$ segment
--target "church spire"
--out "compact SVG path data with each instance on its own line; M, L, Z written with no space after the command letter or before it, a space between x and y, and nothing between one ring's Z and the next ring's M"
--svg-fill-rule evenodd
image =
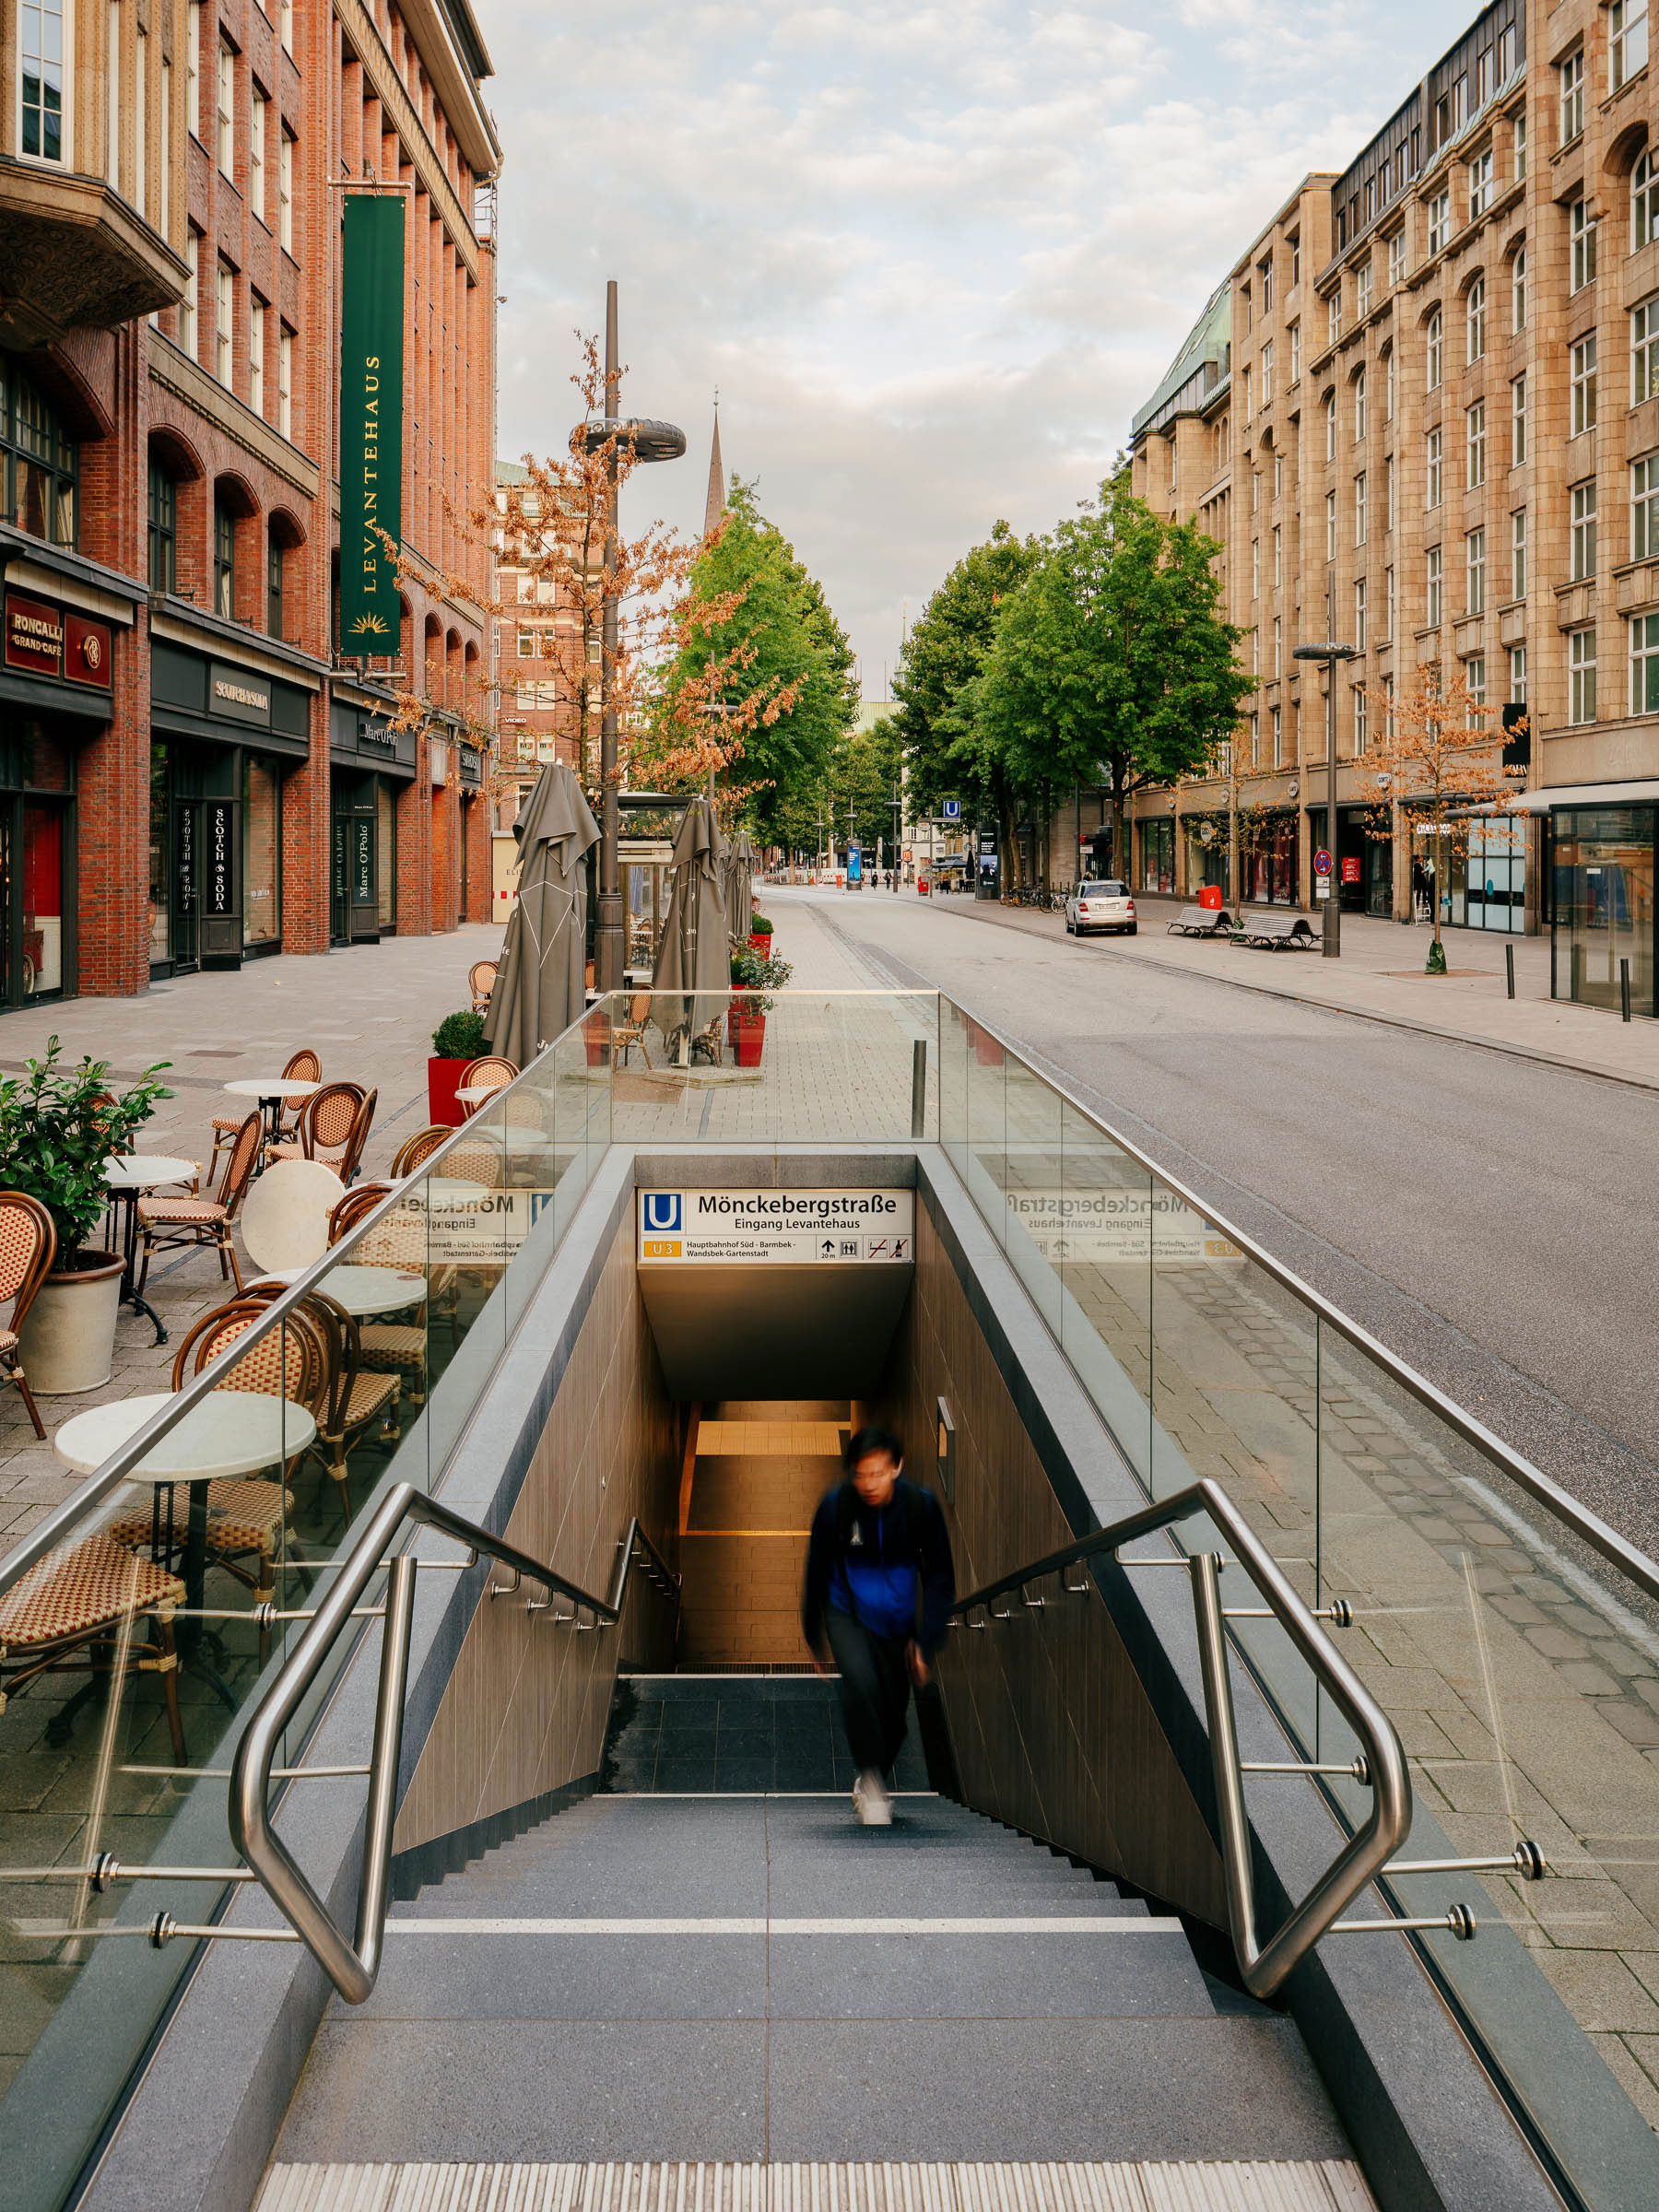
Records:
M703 535L707 536L712 533L720 523L725 505L725 488L722 459L718 411L718 394L716 391L712 439Z

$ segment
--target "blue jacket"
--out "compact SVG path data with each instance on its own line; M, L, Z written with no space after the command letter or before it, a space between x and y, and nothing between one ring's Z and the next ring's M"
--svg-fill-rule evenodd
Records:
M878 1511L865 1504L850 1480L836 1486L820 1501L811 1524L803 1603L803 1626L808 1645L821 1651L827 1610L848 1614L878 1636L914 1639L924 1654L930 1654L940 1641L955 1595L954 1569L943 1514L932 1493L901 1477L887 1506Z

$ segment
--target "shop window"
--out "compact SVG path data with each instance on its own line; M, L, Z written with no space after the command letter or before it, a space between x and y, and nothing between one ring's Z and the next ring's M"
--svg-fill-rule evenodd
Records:
M18 16L18 146L23 155L61 165L67 158L65 121L66 8L63 0L20 0Z
M63 989L63 851L64 814L60 806L26 803L23 808L23 953L22 994L25 998Z
M281 939L280 861L280 772L274 762L249 757L243 762L243 845L242 865L244 947L276 946Z
M284 635L284 550L273 534L267 541L267 631L272 638L281 639Z
M46 401L14 361L6 359L0 371L0 444L4 449L5 519L26 533L58 545L74 547L77 533L78 447Z
M176 590L177 485L153 457L148 463L148 585L151 593L171 593Z
M377 924L382 934L393 934L396 924L395 902L395 802L391 786L382 778L376 784L377 907Z
M214 611L224 618L235 618L235 517L222 500L216 500L214 507Z
M1174 888L1174 825L1171 819L1145 821L1141 829L1143 889L1151 892L1171 892Z
M169 747L152 740L150 756L149 819L149 955L152 964L166 962L171 957L171 884L170 855L171 795L169 773Z

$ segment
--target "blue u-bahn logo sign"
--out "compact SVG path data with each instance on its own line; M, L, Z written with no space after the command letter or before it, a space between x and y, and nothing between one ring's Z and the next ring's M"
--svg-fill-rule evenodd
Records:
M644 1214L643 1226L646 1231L654 1234L679 1233L682 1224L682 1194L676 1193L647 1193L642 1194Z

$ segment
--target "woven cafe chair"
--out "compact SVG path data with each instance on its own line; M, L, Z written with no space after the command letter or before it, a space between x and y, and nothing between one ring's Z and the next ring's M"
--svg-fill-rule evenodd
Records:
M314 1082L320 1079L321 1065L319 1053L310 1048L302 1048L291 1055L282 1071L283 1076L300 1081ZM297 1135L298 1112L305 1101L304 1096L284 1096L278 1115L276 1137L277 1141L291 1140ZM212 1124L214 1158L229 1147L242 1123L238 1118L214 1117Z
M472 994L473 1011L481 1013L488 1010L498 971L498 962L482 960L474 963L469 971L468 981Z
M284 1396L315 1418L322 1396L325 1351L312 1324L300 1312L239 1353L238 1341L265 1312L267 1300L251 1296L232 1300L198 1318L180 1343L172 1369L173 1390L214 1362L225 1362L215 1387ZM300 1453L296 1451L280 1481L259 1477L219 1478L207 1485L206 1545L208 1554L253 1593L255 1605L275 1601L275 1568L285 1520L293 1510L294 1496L287 1485ZM110 1534L130 1547L148 1543L158 1519L153 1504L123 1515L111 1524ZM268 1653L269 1631L261 1628L261 1662Z
M39 1200L24 1193L0 1191L0 1306L7 1300L13 1300L10 1326L0 1328L0 1384L17 1384L38 1437L43 1440L46 1432L18 1359L19 1334L24 1320L56 1253L56 1231L49 1211Z
M186 1755L179 1701L172 1615L187 1595L182 1582L167 1568L137 1555L109 1532L100 1532L46 1554L0 1598L0 1713L13 1693L50 1672L154 1673L161 1680L175 1765L183 1766ZM124 1624L146 1621L149 1641L141 1644Z
M301 1103L298 1117L298 1137L271 1147L267 1155L270 1160L304 1159L318 1161L338 1172L349 1148L366 1093L360 1085L341 1081L325 1085Z
M358 1114L351 1135L335 1168L341 1181L348 1187L354 1182L373 1122L378 1098L378 1088L368 1090Z
M244 1287L231 1233L257 1163L263 1142L263 1118L256 1108L242 1123L226 1160L216 1199L149 1195L137 1199L137 1214L143 1251L135 1288L142 1295L153 1253L182 1245L208 1245L218 1251L222 1276L233 1276L239 1295Z
M359 1324L360 1364L366 1371L398 1374L412 1404L425 1402L429 1303L448 1294L459 1274L454 1265L429 1266L428 1230L423 1214L398 1206L362 1237L347 1256L347 1264L394 1267L421 1274L427 1287L399 1318L366 1320ZM331 1245L344 1238L391 1193L394 1185L368 1182L353 1189L335 1207L330 1219L329 1239Z
M640 1049L647 1069L653 1068L646 1042L646 1032L650 1023L652 1000L650 992L640 992L629 995L625 1014L613 1022L611 1035L612 1049L620 1055L622 1064L626 1065L629 1051L636 1046Z
M391 1179L400 1181L416 1171L453 1132L450 1126L431 1124L406 1139L395 1154L390 1171Z
M521 1071L511 1059L499 1055L487 1055L472 1061L464 1071L456 1090L488 1086L492 1095L506 1088L516 1079ZM466 1102L468 1119L491 1101L487 1100Z
M402 1384L400 1372L369 1371L362 1362L359 1323L320 1288L310 1293L305 1300L327 1348L329 1366L324 1408L319 1417L316 1450L336 1485L348 1521L351 1512L347 1452L373 1430L383 1430L384 1441L394 1444L401 1437L399 1404Z

